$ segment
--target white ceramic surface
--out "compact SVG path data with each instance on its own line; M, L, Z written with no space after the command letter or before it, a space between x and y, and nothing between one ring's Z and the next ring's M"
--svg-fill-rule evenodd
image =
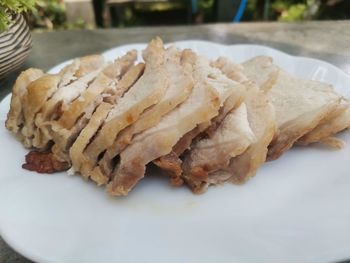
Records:
M334 151L319 146L293 148L276 161L265 164L259 171L256 177L243 186L227 185L220 187L211 187L206 194L196 196L185 188L171 188L165 178L149 172L145 179L125 198L112 198L107 196L103 189L83 180L78 176L69 176L65 173L50 175L41 175L21 169L26 151L3 126L9 106L9 96L0 104L0 235L17 251L37 262L58 262L62 263L77 262L258 262L330 262L350 258L350 135L347 130L338 136L349 144L345 149ZM181 48L189 47L211 58L224 55L240 62L257 55L271 55L281 67L299 76L330 82L343 95L350 97L350 77L334 66L318 60L291 56L267 47L252 45L241 45L227 46L201 41L187 41L176 43ZM132 48L143 49L143 44L118 47L106 52L105 57L110 60ZM62 64L50 70L54 72L62 68Z

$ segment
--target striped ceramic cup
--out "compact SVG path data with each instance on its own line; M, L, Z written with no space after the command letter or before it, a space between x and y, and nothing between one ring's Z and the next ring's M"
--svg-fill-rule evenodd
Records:
M30 51L32 42L31 37L30 30L23 16L21 15L17 15L14 20L12 25L6 31L0 32L0 79L5 77L7 74L21 66L25 59L28 55Z

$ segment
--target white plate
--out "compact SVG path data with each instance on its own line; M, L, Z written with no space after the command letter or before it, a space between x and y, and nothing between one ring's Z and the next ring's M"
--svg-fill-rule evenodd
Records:
M83 180L78 176L69 176L65 173L50 175L41 175L25 171L21 168L26 150L4 128L4 122L9 106L9 96L0 104L0 168L0 234L13 248L27 257L38 262L124 262L316 262L328 262L350 258L350 176L349 172L350 132L343 132L340 136L349 146L338 152L319 147L293 148L278 160L264 165L255 177L243 186L226 185L222 187L211 187L206 194L197 196L192 194L185 188L171 188L165 178L150 173L126 198L112 198L107 196L103 189ZM225 55L239 62L257 55L270 55L283 68L302 77L325 81L334 85L338 92L350 98L350 77L337 68L325 62L308 58L294 57L267 47L252 45L241 45L227 46L201 41L185 41L176 44L181 47L189 47L210 58ZM144 44L124 46L107 51L104 56L110 60L132 48L143 49ZM54 72L62 68L62 64L50 70Z

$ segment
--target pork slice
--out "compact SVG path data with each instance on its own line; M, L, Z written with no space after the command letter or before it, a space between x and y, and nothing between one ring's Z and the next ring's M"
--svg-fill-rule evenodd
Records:
M157 124L163 116L172 110L178 105L188 98L193 88L193 83L191 75L186 72L180 64L181 52L174 47L172 47L166 50L165 55L166 60L165 69L169 77L169 82L170 84L165 94L157 104L144 111L136 122L122 131L118 136L113 145L108 148L99 163L91 173L90 177L94 180L94 178L101 178L105 177L104 183L108 182L111 173L113 168L113 158L121 152L132 140L133 136Z
M32 150L25 157L25 162L22 166L22 168L30 171L34 171L40 173L53 173L55 172L67 170L69 168L69 164L65 162L58 161L55 157L52 152L47 152Z
M164 171L165 171L168 176L170 176L170 181L171 185L176 186L180 186L183 184L183 180L181 176L183 172L182 169L182 161L180 157L184 152L190 148L193 139L198 136L201 132L198 126L196 127L181 137L168 154L164 155L153 161L153 163Z
M325 145L334 149L341 149L345 147L345 142L342 140L334 136L328 136L330 137L326 137L320 140L320 144L321 143Z
M23 140L23 137L20 131L24 123L23 108L23 98L27 92L28 85L45 74L39 69L30 68L22 72L17 78L12 90L10 109L8 113L6 123L5 122L6 128L16 135L17 135L20 140Z
M93 70L103 67L104 63L104 59L102 55L88 55L90 56L79 57L81 58L74 59L72 63L64 67L58 74L59 74L61 78L57 88L59 88L63 87L71 83L81 77L87 74Z
M170 153L164 155L153 161L153 163L164 171L170 178L170 184L177 187L181 186L184 182L182 176L181 178L183 172L182 167L182 162L181 155L187 150L189 150L191 145L194 138L198 138L201 133L203 132L198 125L193 129L182 136L172 149Z
M273 64L273 60L269 57L261 56L252 59L242 64L244 68L244 73L251 79L255 80L259 87L267 93L268 98L275 109L276 122L278 131L276 133L274 138L269 147L268 156L268 160L273 160L278 158L287 150L300 138L311 131L333 112L337 109L341 99L339 95L335 93L331 85L316 81L300 79L284 71L277 66Z
M171 152L173 147L183 135L195 128L198 124L208 122L218 115L220 108L226 100L235 90L236 83L226 78L216 69L210 67L208 60L197 56L189 50L183 51L184 60L192 67L192 71L194 82L194 87L192 92L188 99L168 114L163 117L159 124L139 134L133 139L131 144L120 154L120 162L113 173L113 180L107 187L109 193L113 195L127 195L130 190L135 186L138 181L144 177L145 168L148 163L158 158ZM139 148L144 152L141 156L139 153Z
M145 65L144 63L138 63L138 64L130 68L130 70L126 72L117 84L115 88L112 88L106 91L106 93L104 96L104 101L113 104L117 103L119 100L124 94L126 92L130 89L142 75L144 73Z
M35 125L36 129L33 130L33 146L37 148L43 148L52 140L51 123L54 120L58 119L65 110L68 104L75 99L86 89L99 73L99 70L95 70L66 86L62 87L56 91L50 99L43 105L42 109L36 116L35 121Z
M134 86L129 89L109 113L103 125L100 130L96 135L94 139L87 147L84 154L89 161L85 164L86 166L85 170L92 170L96 165L99 157L106 149L112 145L120 131L127 127L136 121L144 110L159 102L165 93L169 85L169 79L164 67L164 49L163 44L160 38L156 38L150 42L143 55L145 60L145 71L141 78L136 82Z
M104 102L98 106L90 121L87 125L82 131L77 138L70 150L69 155L73 165L70 172L79 172L81 165L81 161L83 158L83 152L88 144L91 142L96 133L104 122L109 112L112 108L114 104ZM143 71L143 64L140 64L131 68L121 79L117 84L115 92L118 96L122 96L123 92L119 92L119 90L127 90L136 82L140 75ZM86 178L88 177L88 171L84 173Z
M116 88L118 82L125 73L131 69L137 56L137 51L131 51L122 57L116 60L112 63L106 66L97 76L91 83L86 90L82 92L78 99L74 100L62 114L62 115L57 122L57 125L63 128L67 129L71 129L77 120L83 113L85 108L97 98L101 94L108 92L114 91L114 93L123 94L128 86L124 86L117 91ZM138 76L142 74L143 68L143 64L141 64L132 69L132 72Z
M73 83L80 79L74 74L80 70L79 77L83 77L90 72L94 70L101 65L101 61L103 62L102 56L95 55L74 60L74 62L63 69L57 74L44 76L31 84L33 84L27 91L23 99L23 111L26 112L25 118L28 117L22 130L22 133L25 138L25 145L28 147L35 147L39 149L45 149L49 140L47 139L48 133L41 132L36 123L38 121L41 126L40 116L45 109L51 98L55 96L56 92L65 87L63 83ZM83 70L82 67L86 67Z
M70 173L80 172L82 176L87 177L88 172L84 171L84 164L88 161L83 153L86 147L93 138L99 128L105 120L109 112L112 108L112 105L108 103L102 102L95 111L87 124L83 129L69 150L69 155L72 165L71 170L70 168Z
M241 154L257 139L251 129L248 121L246 104L242 103L239 107L228 114L221 123L210 138L205 138L197 142L185 156L183 166L183 177L190 186L194 192L202 191L206 188L202 185L206 185L210 182L212 184L218 183L209 179L209 173L214 172L228 165L231 158Z
M220 109L219 114L209 122L203 123L198 126L198 134L202 133L207 136L211 137L215 132L218 127L225 118L229 112L231 112L234 108L238 108L244 100L244 99L246 95L246 88L247 86L236 83L235 90L225 101L223 105ZM196 136L198 137L193 137L196 139L201 139L201 137Z
M105 65L104 57L103 56L99 54L94 54L96 55L90 55L81 57L75 60L77 60L79 64L78 70L74 72L74 76L78 79L83 76L84 76L92 71L99 69L104 67Z
M52 128L51 133L52 139L54 143L51 148L51 152L53 153L55 157L58 161L65 162L71 165L71 161L69 155L69 150L79 135L80 133L89 122L93 114L96 109L103 101L102 96L98 96L94 102L89 105L85 108L83 116L80 117L74 126L70 129L63 129L55 130L55 127L50 127Z
M276 120L279 131L269 147L268 158L270 160L276 159L280 156L287 150L292 147L297 140L315 128L323 119L337 108L341 100L340 96L334 92L333 88L329 85L321 82L309 80L299 79L281 70L275 84L268 93L268 97L275 109Z
M350 127L350 104L349 100L343 99L338 106L336 110L325 119L321 121L319 125L310 132L305 135L299 139L297 143L300 145L308 145L312 143L320 142L334 148L342 148L344 144L343 144L341 140L331 137L341 131L345 129Z
M268 146L271 142L276 132L275 112L273 106L268 100L264 90L270 90L276 80L274 72L280 71L276 66L274 66L271 59L263 59L258 63L259 67L255 66L252 68L260 68L256 74L263 74L259 77L264 81L257 81L261 90L257 89L256 84L245 78L244 67L241 65L238 66L229 60L224 58L216 61L216 66L231 79L244 83L247 87L247 94L245 99L245 103L247 107L248 121L251 128L257 140L250 145L248 149L242 154L230 159L229 165L220 167L220 170L210 173L207 182L197 189L202 192L209 184L217 184L229 181L238 184L243 183L256 174L257 169L265 162L267 153Z
M33 147L33 138L35 130L35 119L37 114L45 104L50 96L54 93L57 88L60 79L59 75L47 74L30 83L27 88L27 92L23 98L22 104L23 106L23 110L24 124L21 132L24 138L23 143L25 147L29 148Z
M225 181L229 181L236 184L242 184L255 175L259 167L265 162L269 145L273 138L276 130L275 111L271 103L269 102L265 93L259 90L251 88L248 93L245 102L247 106L248 120L250 126L257 140L251 144L245 152L231 159L229 165L221 168L220 170L210 174L208 183L220 183Z
M83 152L88 144L88 143L92 141L96 133L100 128L103 123L109 112L112 108L114 104L104 102L98 106L94 114L91 119L98 120L96 121L92 121L79 135L69 152L70 152L69 156L72 161L73 166L69 172L74 173L74 171L79 172L81 165L81 160L83 157ZM143 74L140 72L143 71L143 67L137 66L137 68L133 67L126 73L118 83L116 89L116 93L120 97L123 93L117 91L121 90L127 90L136 82L139 77L139 74ZM84 174L87 179L88 177L89 170L85 170Z
M87 89L87 90L82 93L79 98L72 102L67 110L63 112L61 118L57 121L51 121L50 124L51 132L54 143L52 150L56 155L58 159L69 162L68 150L81 131L90 119L92 113L99 104L103 101L105 92L109 92L114 91L114 96L121 95L133 84L143 71L143 65L132 67L133 62L136 58L136 51L134 52L130 52L113 63L105 67ZM124 74L129 68L132 72L133 79L130 78L130 74L127 75L128 81L124 81ZM123 79L122 85L119 85L119 78Z
M277 80L279 73L279 67L273 63L273 58L266 56L257 56L247 61L242 64L243 68L243 73L249 80L254 82L257 87L266 92L270 90Z
M242 65L234 63L234 62L225 57L220 57L216 60L211 62L211 66L220 69L222 73L223 73L229 78L240 83L243 83L249 80L245 73L244 72L244 68Z
M243 73L243 67L240 65L232 62L225 58L220 58L217 60L210 63L211 66L220 69L226 76L235 81L243 83L237 86L235 92L228 97L224 103L223 107L221 107L218 115L214 119L204 123L202 123L186 134L180 139L169 154L162 156L153 162L156 165L166 172L166 174L170 176L170 183L174 186L179 186L183 184L183 180L181 176L183 172L182 169L182 163L181 156L186 150L190 150L192 142L194 144L199 140L206 136L211 136L226 116L233 108L238 107L244 99L245 95L245 90L252 85Z
M237 96L237 92L235 92L225 101L223 107L220 108L219 113L216 117L209 121L199 124L193 129L180 138L178 142L175 145L170 153L159 158L153 161L154 164L166 172L167 175L170 176L170 181L171 185L176 186L180 186L183 184L182 173L182 164L181 155L183 155L185 151L191 149L191 145L195 143L203 138L208 136L212 136L214 132L228 113L234 108L240 105L242 101L244 96L244 92L240 92L241 96Z

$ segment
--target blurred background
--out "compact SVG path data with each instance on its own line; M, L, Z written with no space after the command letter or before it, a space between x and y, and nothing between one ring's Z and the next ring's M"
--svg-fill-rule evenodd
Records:
M152 0L36 0L37 7L28 17L31 28L37 30L80 29L91 29L99 27L123 27L165 25L179 25L226 22L277 21L289 22L311 20L337 20L350 19L350 0Z

